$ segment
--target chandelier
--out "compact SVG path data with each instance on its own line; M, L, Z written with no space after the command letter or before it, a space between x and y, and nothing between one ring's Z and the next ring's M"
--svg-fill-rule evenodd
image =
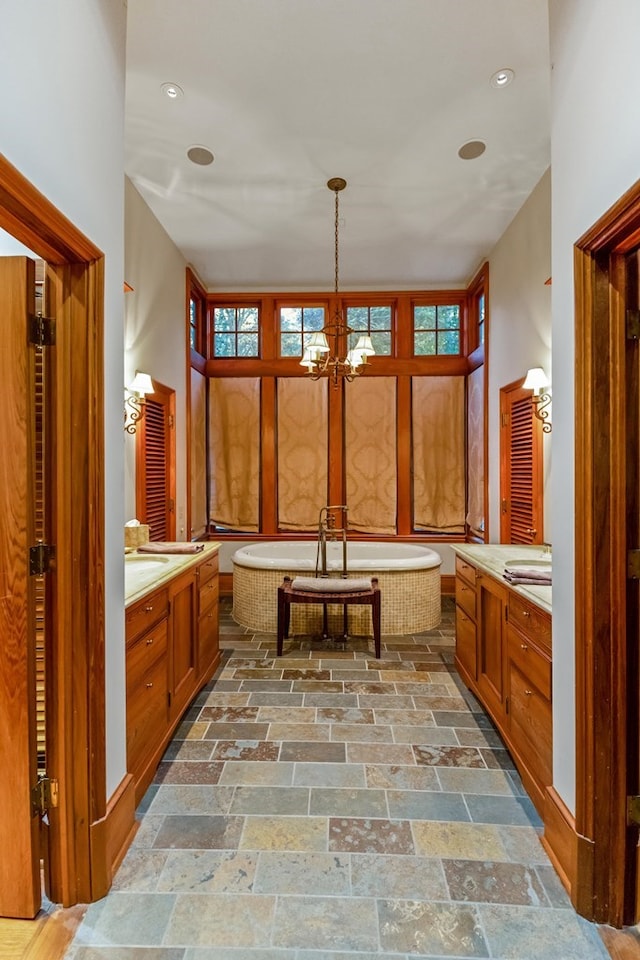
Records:
M344 322L337 300L339 289L339 194L347 185L343 178L332 178L327 183L327 187L335 193L335 287L336 303L333 321L327 324L319 331L311 334L305 345L301 365L307 368L307 375L314 381L326 375L336 387L341 380L351 381L365 370L368 363L368 357L375 354L370 335L360 335L353 349L349 347L349 337L357 332Z

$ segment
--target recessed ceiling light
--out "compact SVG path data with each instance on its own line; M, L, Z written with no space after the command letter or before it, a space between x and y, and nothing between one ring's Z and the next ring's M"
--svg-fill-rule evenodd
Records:
M469 160L476 159L484 153L486 149L486 145L483 141L474 139L463 144L458 151L458 156L464 160Z
M161 85L162 92L169 98L174 100L182 97L185 94L180 86L171 82L166 82Z
M214 159L213 153L207 148L203 146L195 145L188 149L187 154L188 158L194 163L200 165L208 165L212 163Z
M503 68L492 75L490 81L493 86L497 88L501 88L507 86L513 81L515 74L513 70L509 68Z

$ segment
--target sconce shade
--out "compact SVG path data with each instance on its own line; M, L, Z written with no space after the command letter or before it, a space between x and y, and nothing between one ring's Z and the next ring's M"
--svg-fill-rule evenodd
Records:
M536 396L543 390L551 384L542 367L536 367L528 369L523 385L523 389L531 389Z
M152 380L148 374L138 371L137 370L133 381L129 384L129 389L131 392L141 396L154 392L154 388Z

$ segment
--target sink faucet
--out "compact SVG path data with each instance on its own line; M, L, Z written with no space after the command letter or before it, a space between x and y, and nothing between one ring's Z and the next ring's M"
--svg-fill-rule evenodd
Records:
M341 535L343 546L343 562L342 577L347 578L347 542L346 538L347 524L347 515L348 507L344 505L328 505L320 509L318 528L318 544L321 560L321 572L320 576L324 578L328 577L326 544L328 539L335 542L337 533ZM336 526L336 511L342 511L342 527Z
M548 542L543 542L542 547L543 545L543 557L547 557L551 558L552 554L552 544Z

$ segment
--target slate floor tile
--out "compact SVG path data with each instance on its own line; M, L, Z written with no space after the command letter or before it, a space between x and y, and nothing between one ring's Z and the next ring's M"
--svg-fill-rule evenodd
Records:
M415 853L414 844L410 824L406 821L384 819L350 818L330 818L329 823L329 850L356 853L380 853L410 855Z

